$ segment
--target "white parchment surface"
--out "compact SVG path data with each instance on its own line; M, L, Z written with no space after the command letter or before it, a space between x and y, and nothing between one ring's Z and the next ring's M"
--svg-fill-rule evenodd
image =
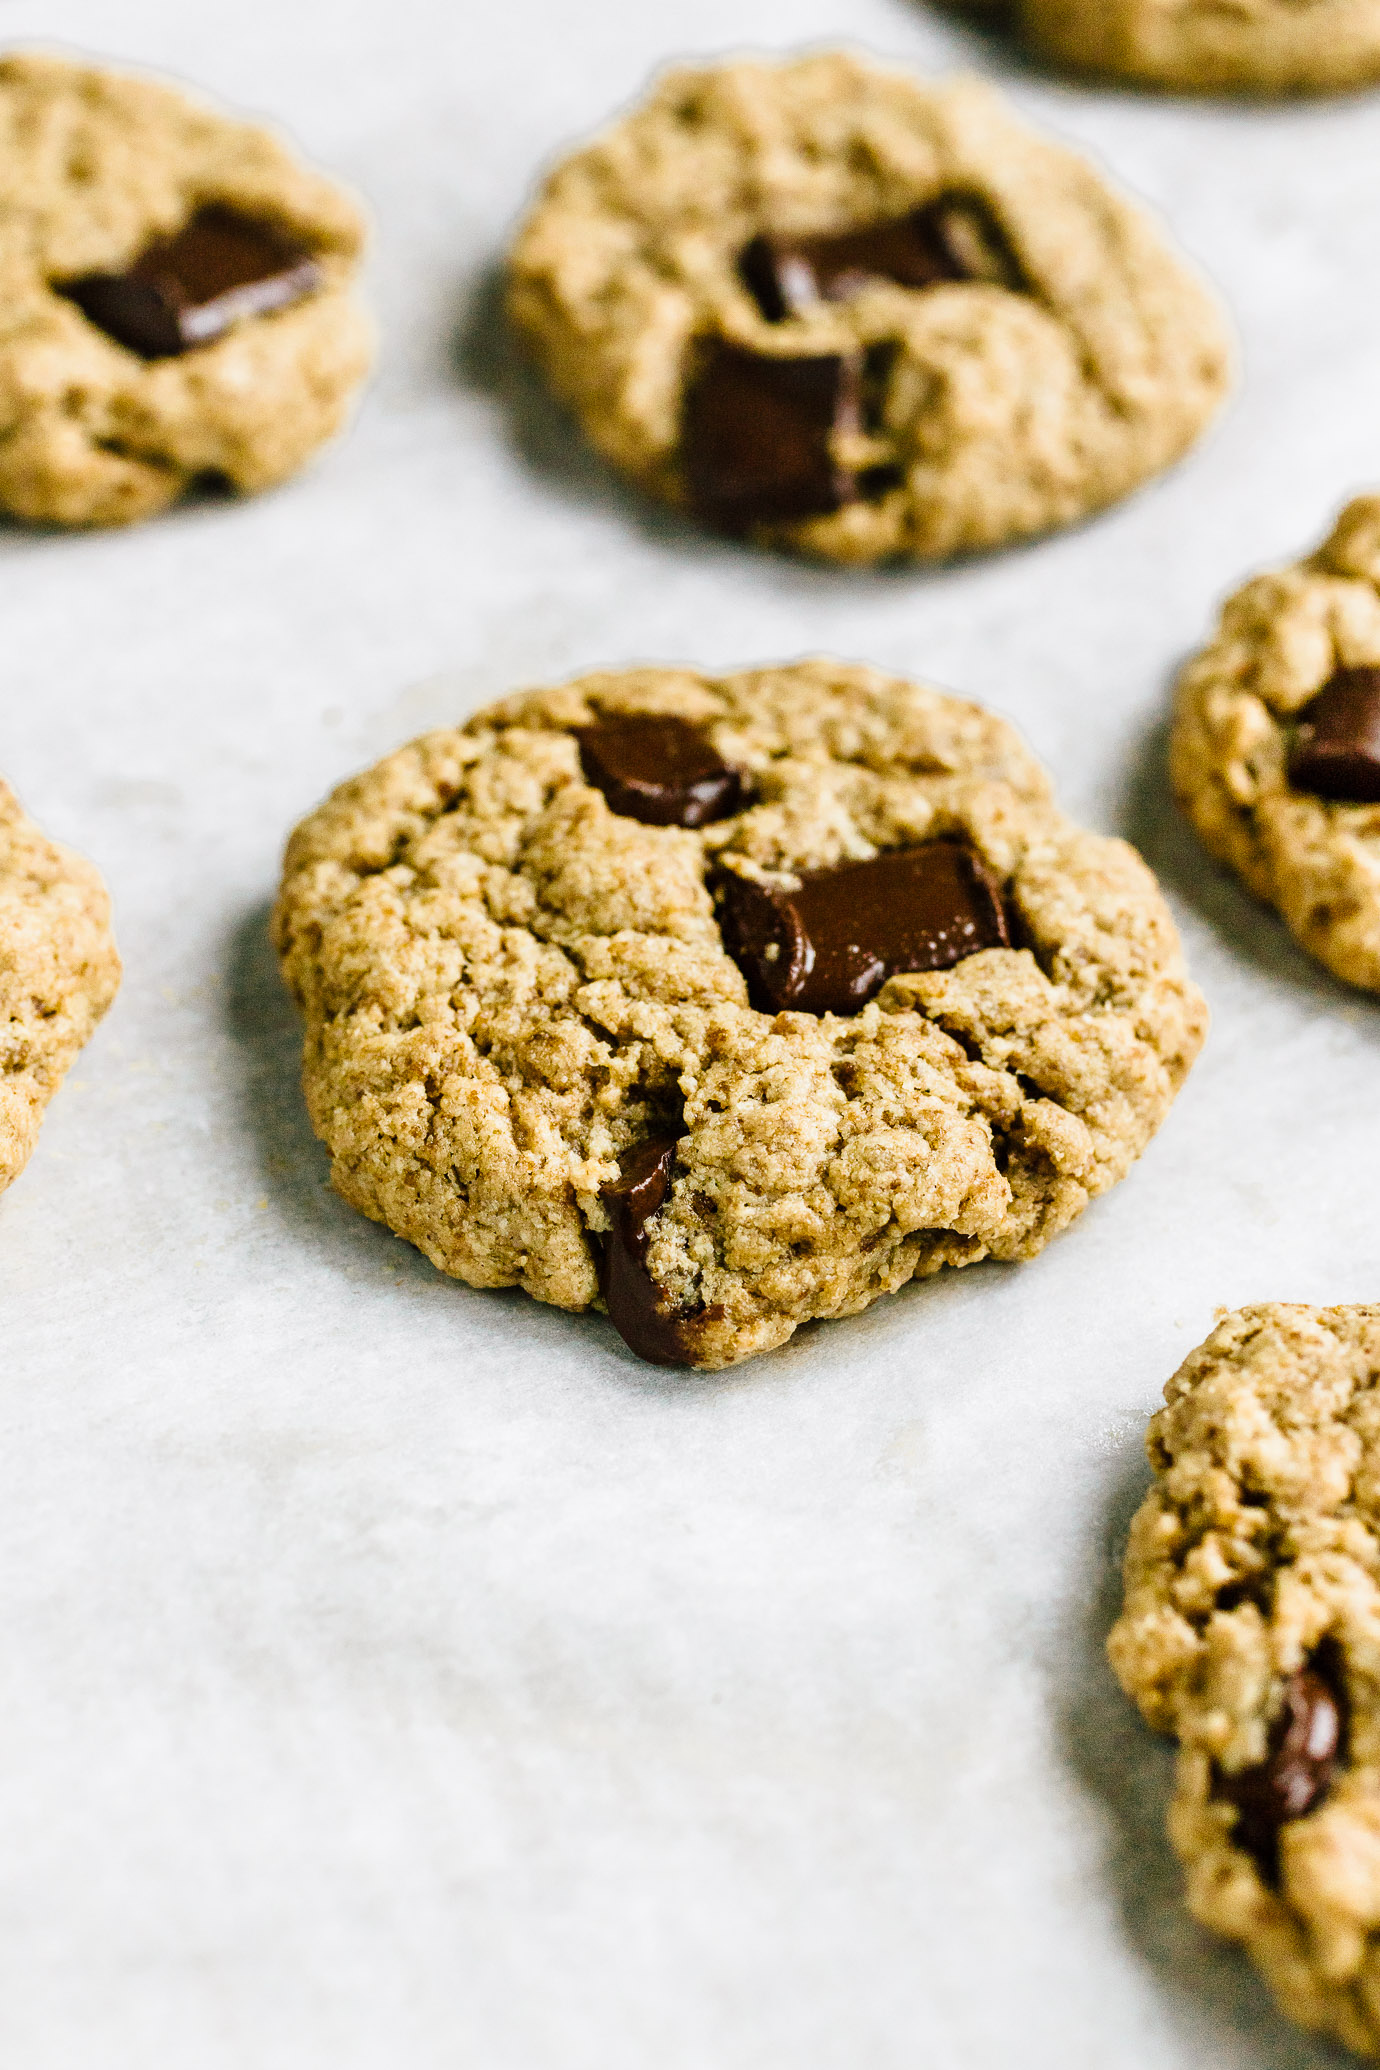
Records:
M13 2070L1283 2070L1338 2061L1282 2026L1246 1966L1186 1920L1162 1828L1169 1756L1134 1719L1102 1664L1115 1554L1143 1485L1142 1427L1164 1381L1225 1305L1377 1298L1380 1009L1328 982L1194 846L1165 798L1162 731L1170 675L1244 571L1312 545L1345 494L1380 477L1380 98L1274 109L1197 106L1055 83L908 0L121 0L1 0L0 36L55 41L178 74L276 120L369 199L384 357L356 431L293 486L253 504L199 506L119 537L0 536L0 765L41 822L97 859L116 897L125 989L52 1110L31 1169L0 1203L0 2058ZM818 651L868 659L987 700L1022 727L1078 818L1137 840L1166 883L1215 1018L1207 1053L1143 1165L1034 1265L946 1276L722 1378L676 1377L637 1365L605 1323L458 1286L333 1198L296 1089L297 1032L264 938L283 836L330 784L415 733L517 687L644 659L731 666ZM1244 343L1245 387L1204 448L1166 481L1077 534L939 574L814 571L709 540L624 493L507 354L495 316L494 265L539 165L628 99L666 57L841 39L934 70L974 64L1162 210L1229 300Z

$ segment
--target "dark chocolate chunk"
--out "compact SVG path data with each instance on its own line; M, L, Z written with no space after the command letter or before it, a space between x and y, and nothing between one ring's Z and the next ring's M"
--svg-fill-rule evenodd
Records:
M759 235L743 250L739 263L741 275L767 321L776 322L801 314L822 300L846 300L872 281L886 280L914 290L960 281L982 281L1012 287L1019 286L1019 271L1003 236L986 206L975 197L949 195L903 217L835 235L788 238Z
M691 1365L684 1326L686 1318L670 1306L665 1293L648 1271L646 1224L665 1202L677 1139L654 1139L622 1154L620 1176L602 1189L601 1198L610 1215L611 1228L604 1241L600 1269L600 1287L610 1318L626 1343L640 1357L657 1365L683 1367Z
M832 437L860 431L861 354L829 354L790 359L766 356L721 340L711 341L686 396L683 427L684 464L691 501L703 519L726 531L741 532L755 523L777 522L831 513L857 498L856 478L833 458Z
M601 791L613 811L651 825L695 828L742 811L747 796L743 774L723 761L698 728L673 715L628 715L576 730L586 780Z
M982 949L1010 945L1009 926L1000 890L979 857L962 841L945 839L804 876L798 890L769 887L725 871L716 885L724 944L747 978L751 1004L763 1012L856 1013L891 977L908 972L944 970Z
M1363 803L1380 803L1380 667L1360 667L1341 670L1297 715L1297 727L1288 762L1288 778L1295 787L1330 800Z
M200 209L178 234L149 247L124 274L92 274L57 284L57 291L76 303L87 318L147 360L172 356L214 341L238 321L284 308L318 289L323 277L319 263L275 227L243 219L227 208L213 205Z
M1280 1827L1307 1815L1324 1799L1335 1778L1342 1755L1345 1725L1341 1699L1316 1658L1313 1663L1291 1676L1285 1685L1283 1710L1273 1729L1265 1761L1237 1775L1219 1777L1216 1793L1239 1809L1235 1840L1251 1853L1271 1880L1277 1874Z

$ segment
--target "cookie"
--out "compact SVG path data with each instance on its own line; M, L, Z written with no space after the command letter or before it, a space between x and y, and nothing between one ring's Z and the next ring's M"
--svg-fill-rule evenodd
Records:
M1372 855L1380 827L1380 497L1352 501L1324 545L1306 562L1248 582L1225 606L1215 640L1185 668L1177 688L1170 765L1175 792L1208 848L1279 912L1300 943L1340 979L1370 991L1380 990L1380 878Z
M1380 78L1380 0L1231 0L1091 0L1016 0L1015 13L1032 50L1078 71L1121 77L1186 92L1304 93L1353 89Z
M821 660L714 679L667 667L599 675L515 699L410 745L336 791L291 837L273 926L285 973L306 1018L305 1095L342 1196L475 1287L515 1286L570 1311L605 1306L633 1349L659 1363L717 1368L784 1343L802 1322L853 1313L912 1279L984 1258L1029 1259L1128 1169L1162 1121L1204 1037L1205 1014L1156 883L1133 850L1063 820L1041 770L1009 725L976 706L859 666Z
M352 288L364 234L357 209L332 183L300 166L270 132L225 118L176 88L32 52L0 59L0 505L24 520L70 526L113 525L148 517L203 483L256 492L288 477L341 426L370 361L370 331Z
M1288 2016L1369 2056L1380 2056L1380 1308L1261 1304L1228 1316L1171 1380L1147 1446L1157 1483L1134 1520L1125 1567L1126 1604L1108 1643L1115 1672L1150 1724L1182 1743L1169 1833L1187 1871L1189 1906L1204 1924L1246 1948Z
M553 172L518 235L510 261L511 318L599 450L643 488L724 531L844 563L937 559L1004 544L1074 522L1121 497L1186 452L1227 393L1231 350L1218 306L1143 211L1115 193L1085 160L1026 131L988 88L970 80L938 87L841 53L774 64L743 62L668 74L646 103Z
M109 900L95 868L70 851L47 839L21 810L12 791L0 781L0 1193L19 1175L34 1149L45 1108L115 995L121 971L111 932Z

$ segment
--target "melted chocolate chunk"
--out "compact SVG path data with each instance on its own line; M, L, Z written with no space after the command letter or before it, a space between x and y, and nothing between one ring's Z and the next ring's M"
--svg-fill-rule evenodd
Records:
M93 323L146 359L174 356L216 340L236 322L283 308L318 289L324 276L318 263L276 228L243 219L225 207L211 205L198 211L178 234L149 247L124 274L91 274L56 285Z
M1380 667L1341 669L1297 716L1297 728L1288 763L1289 780L1295 787L1330 800L1360 803L1380 803Z
M577 730L585 779L602 792L612 811L651 825L695 828L742 811L748 792L742 773L723 761L699 729L672 715L629 715Z
M798 890L768 887L725 871L718 882L720 922L726 948L746 976L752 1005L763 1012L856 1013L894 976L908 972L944 970L982 949L1010 945L1009 925L1000 891L979 857L963 842L945 839L804 876Z
M847 300L872 281L886 280L914 290L960 281L983 281L1014 288L1019 284L1019 271L1003 235L985 205L975 197L947 196L901 218L836 235L788 238L759 235L744 249L739 262L740 273L767 322L778 322L803 313L819 302Z
M861 354L835 354L786 359L766 356L720 340L712 341L686 396L683 427L684 464L691 501L704 520L728 532L741 532L756 523L778 522L830 513L857 499L855 476L834 460L831 442L835 435L860 431Z
M1218 1778L1218 1795L1238 1807L1239 1815L1234 1838L1255 1858L1271 1881L1277 1876L1279 1834L1282 1826L1305 1816L1324 1799L1335 1778L1343 1752L1345 1724L1341 1698L1316 1659L1286 1682L1282 1712L1272 1731L1268 1754L1262 1763L1237 1775Z
M691 1364L684 1325L687 1319L670 1307L665 1293L648 1271L646 1223L661 1208L668 1192L677 1139L654 1139L622 1155L620 1177L603 1188L601 1196L613 1225L604 1241L600 1271L600 1287L610 1318L626 1343L639 1357L657 1365L683 1367Z

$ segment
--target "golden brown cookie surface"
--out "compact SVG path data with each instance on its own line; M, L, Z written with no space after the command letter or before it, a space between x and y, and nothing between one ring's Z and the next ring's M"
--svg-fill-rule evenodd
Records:
M0 59L0 505L28 521L66 525L119 524L151 515L208 477L249 493L283 480L340 427L369 363L370 330L352 288L364 231L356 208L332 183L302 167L270 132L226 118L172 86L54 57L24 54ZM277 250L258 265L288 285L280 295L220 302L202 336L152 357L86 312L111 306L88 292L91 282L127 280L132 268L167 278L167 249L195 223L219 235L220 252L209 254L205 235L171 294L213 293L206 262L213 258L225 282L255 270L248 243L265 240Z
M1158 1481L1133 1523L1125 1573L1125 1607L1108 1643L1113 1667L1151 1725L1182 1743L1169 1832L1187 1871L1189 1905L1203 1923L1244 1946L1290 2017L1371 2057L1380 2051L1380 1308L1260 1304L1227 1317L1173 1378L1150 1429L1149 1454Z
M110 930L109 898L93 866L47 838L22 812L12 791L0 781L0 1192L20 1174L35 1146L44 1109L113 998L121 970Z
M274 928L286 975L306 1015L306 1097L343 1196L418 1245L441 1268L479 1286L516 1285L573 1310L598 1304L611 1242L630 1228L678 1340L676 1362L718 1367L785 1342L802 1321L851 1313L913 1278L984 1257L1029 1258L1127 1170L1159 1126L1202 1041L1206 1016L1154 879L1125 844L1079 831L1055 810L1042 772L1009 726L980 708L862 667L823 660L715 679L668 668L595 676L483 711L461 728L428 735L341 788L298 828L289 846ZM934 955L884 942L844 1011L792 983L817 984L832 945L817 893L871 859L924 850L938 859L940 896L958 901L959 930ZM610 805L628 756L591 756L590 736L662 713L693 727L745 786L704 824L652 824ZM813 964L787 925L752 967L725 914L741 886L787 901L794 885ZM1015 947L989 946L987 880L999 887ZM814 1008L752 1004L759 981ZM955 854L981 863L956 891ZM844 988L860 974L843 956Z
M1032 48L1076 70L1108 74L1189 92L1303 93L1352 89L1380 78L1380 0L1212 0L1017 0L1017 14Z
M1171 749L1172 777L1179 799L1211 852L1234 869L1258 896L1275 906L1302 945L1344 982L1380 991L1380 730L1375 738L1374 779L1367 779L1368 746L1364 701L1352 711L1352 769L1322 770L1317 732L1357 677L1380 666L1380 497L1353 500L1317 553L1299 564L1249 581L1224 607L1216 637L1184 670L1177 691Z
M1041 533L1108 505L1178 458L1195 440L1227 392L1231 351L1219 308L1151 221L1079 156L1027 132L988 88L970 80L937 86L839 52L774 65L746 62L667 75L644 104L553 172L519 234L511 257L510 302L516 324L603 454L651 493L697 510L709 523L840 562L937 559Z

